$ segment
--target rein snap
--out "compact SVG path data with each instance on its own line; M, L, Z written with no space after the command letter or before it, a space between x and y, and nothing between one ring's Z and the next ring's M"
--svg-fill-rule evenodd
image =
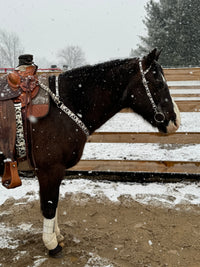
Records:
M146 92L147 95L150 101L153 108L155 114L154 116L154 120L158 123L163 123L165 119L165 115L160 111L158 109L155 103L151 93L149 89L147 81L145 76L149 71L151 67L151 64L150 67L145 71L144 72L142 66L142 62L143 61L139 60L139 65L140 71L142 78L142 82L145 88Z

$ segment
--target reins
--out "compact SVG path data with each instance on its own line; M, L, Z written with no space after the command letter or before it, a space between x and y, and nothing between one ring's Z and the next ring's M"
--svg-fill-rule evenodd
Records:
M143 61L139 60L139 65L140 71L142 78L142 82L145 88L147 96L148 96L152 106L155 114L154 115L154 120L158 123L163 123L165 118L165 116L162 112L161 113L158 109L155 103L151 93L149 89L147 81L145 76L149 71L151 67L151 64L150 67L145 71L144 72L142 66L142 62Z
M39 80L39 84L41 88L47 92L48 92L52 99L54 101L58 108L59 108L66 114L80 127L87 137L90 135L89 131L83 122L79 119L77 115L72 112L68 107L67 108L61 100L60 102L59 96L54 94L50 89L49 87L45 85L41 82Z

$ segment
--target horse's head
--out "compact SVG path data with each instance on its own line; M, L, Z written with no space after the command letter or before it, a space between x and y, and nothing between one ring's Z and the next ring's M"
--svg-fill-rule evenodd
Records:
M129 105L133 110L139 114L152 125L155 127L157 127L160 132L169 133L175 132L179 128L180 124L180 114L176 103L172 100L166 80L165 80L163 71L161 67L157 61L159 57L160 53L155 49L140 60L137 60L136 67L137 73L131 80L127 88L127 93L129 101Z

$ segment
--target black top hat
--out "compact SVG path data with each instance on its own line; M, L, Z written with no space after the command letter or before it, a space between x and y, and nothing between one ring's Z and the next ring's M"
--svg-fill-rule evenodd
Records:
M17 66L26 65L32 65L33 63L33 55L27 54L23 55L21 55L18 57L19 61L19 65Z

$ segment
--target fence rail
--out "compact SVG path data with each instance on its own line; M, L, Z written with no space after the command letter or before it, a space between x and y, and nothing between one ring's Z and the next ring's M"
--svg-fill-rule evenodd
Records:
M134 172L166 173L199 174L200 162L178 161L164 161L130 160L81 160L78 164L69 170L73 172L74 171L85 171L92 172L90 171L101 172Z
M149 143L170 144L200 144L200 132L178 132L174 134L166 135L161 133L155 132L102 132L96 132L88 138L88 142L97 143Z
M164 69L164 73L167 80L168 81L199 81L200 79L200 68L198 67L194 68L172 68Z

